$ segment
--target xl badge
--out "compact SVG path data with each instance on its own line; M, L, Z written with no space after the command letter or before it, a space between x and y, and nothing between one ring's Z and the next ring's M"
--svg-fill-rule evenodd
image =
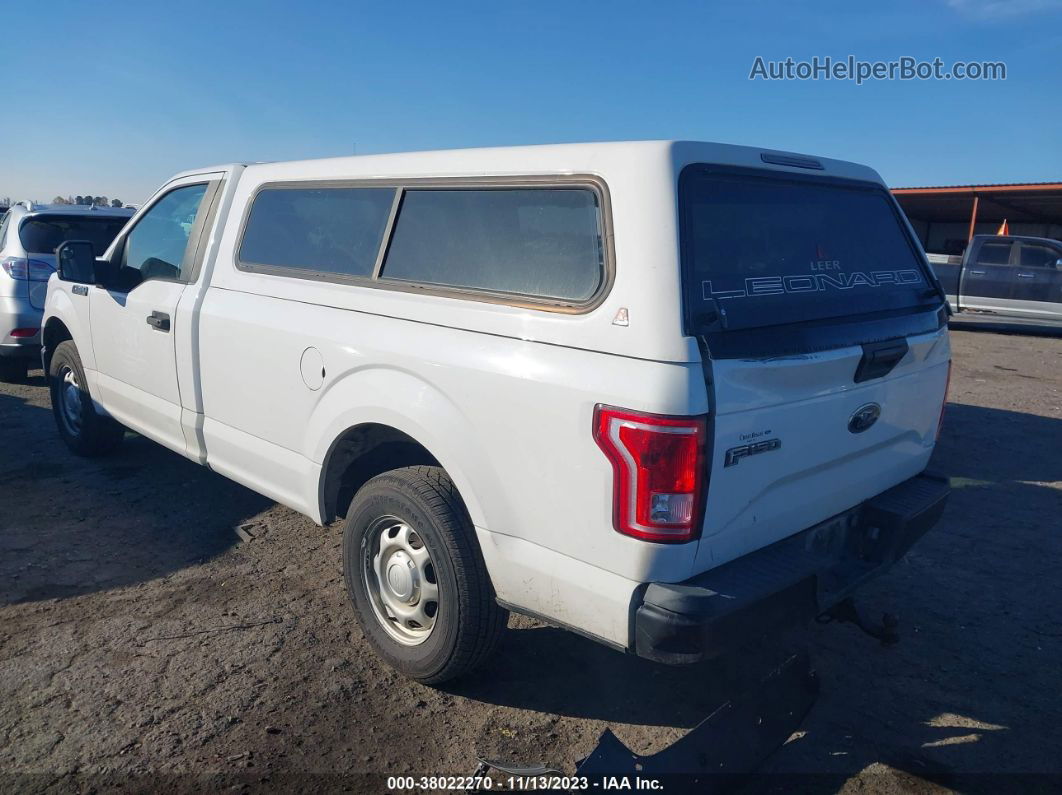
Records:
M729 467L738 464L742 458L779 449L781 446L781 441L778 437L767 440L746 444L731 448L726 451L725 458L724 467Z
M875 424L879 417L881 412L881 406L875 403L868 403L858 408L851 416L848 422L848 430L854 434L862 433Z

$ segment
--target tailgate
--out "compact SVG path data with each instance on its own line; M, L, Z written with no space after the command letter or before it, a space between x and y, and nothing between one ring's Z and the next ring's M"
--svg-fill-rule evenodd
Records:
M782 539L856 505L923 471L933 449L946 386L950 353L945 329L908 339L909 350L887 375L857 383L853 379L864 353L862 346L782 358L713 361L711 368L715 398L714 441L706 516L694 570L705 570ZM878 418L863 428L876 412Z
M695 566L699 572L759 549L853 507L924 470L933 449L947 382L949 351L943 293L893 197L882 184L844 178L827 172L802 174L698 164L684 169L679 179L686 329L701 340L712 407L713 448L704 523Z

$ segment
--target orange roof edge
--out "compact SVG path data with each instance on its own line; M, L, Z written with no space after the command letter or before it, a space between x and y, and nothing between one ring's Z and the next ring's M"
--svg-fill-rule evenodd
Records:
M891 192L898 195L931 195L938 194L971 195L983 193L1016 192L1033 192L1062 191L1062 181L1053 183L1038 183L952 186L891 188Z

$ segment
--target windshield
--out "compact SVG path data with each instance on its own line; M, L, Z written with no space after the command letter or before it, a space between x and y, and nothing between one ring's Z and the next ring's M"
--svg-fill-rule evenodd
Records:
M876 187L767 176L712 172L696 167L682 176L688 313L695 331L708 327L736 330L910 308L940 302L887 194Z
M91 242L97 256L101 256L123 227L128 219L124 217L104 216L95 217L83 216L38 215L26 217L19 230L19 235L23 248L30 254L52 254L61 243L67 240L87 240Z

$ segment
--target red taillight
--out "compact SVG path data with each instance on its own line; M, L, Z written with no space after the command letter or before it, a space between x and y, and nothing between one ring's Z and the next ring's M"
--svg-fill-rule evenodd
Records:
M26 338L35 336L39 332L40 328L16 328L10 332L10 336L18 338Z
M938 440L942 430L948 392L950 388L950 380L952 368L952 361L949 359L948 364L945 389L944 395L941 406L936 435L936 440Z
M6 273L14 279L22 281L47 281L55 270L49 263L37 260L14 257L8 257L3 260L0 265Z
M594 417L594 438L612 464L614 472L614 526L617 531L643 540L673 542L686 542L696 537L700 528L704 490L707 479L705 457L707 422L705 416L689 417L664 416L636 412L598 405Z

